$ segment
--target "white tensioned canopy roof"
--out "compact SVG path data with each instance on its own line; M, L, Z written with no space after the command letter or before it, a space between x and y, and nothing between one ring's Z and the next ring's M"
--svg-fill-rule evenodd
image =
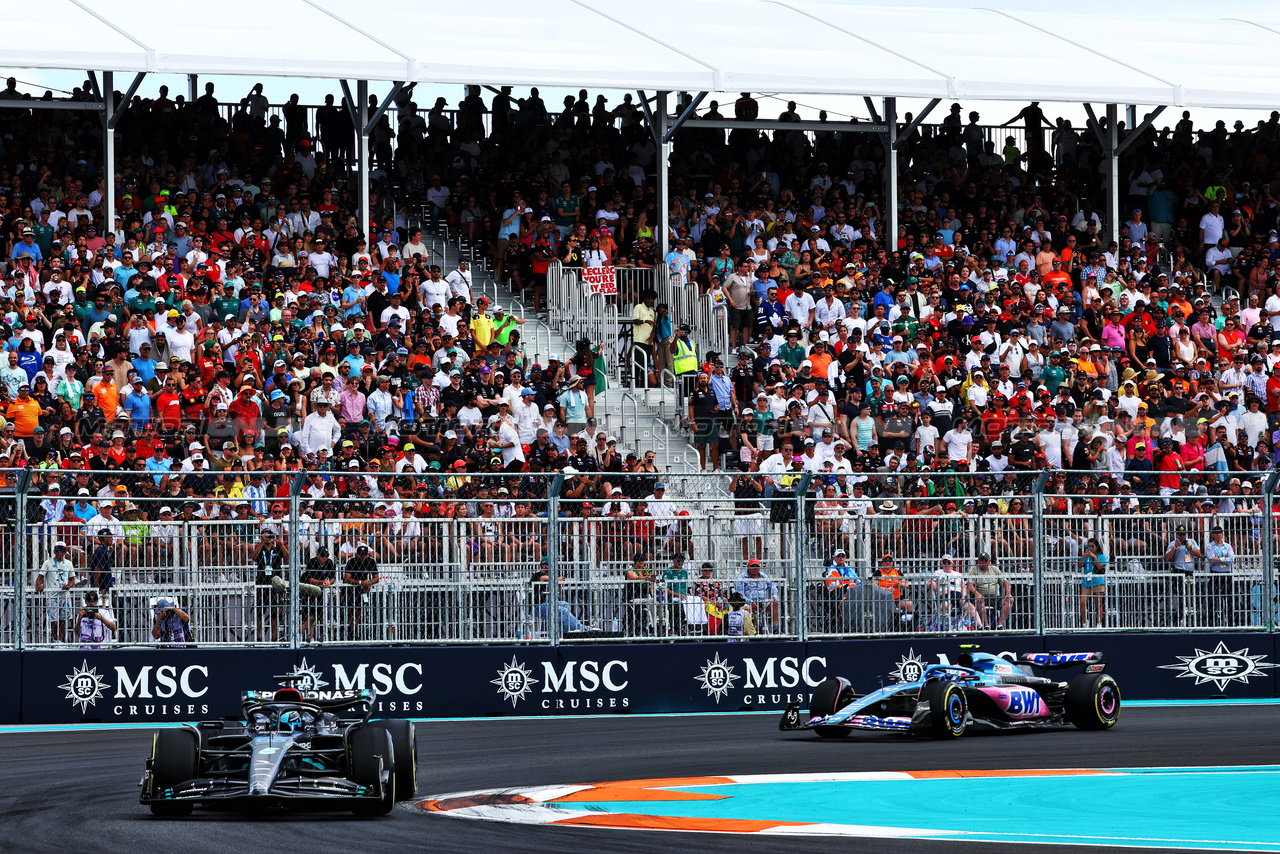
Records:
M877 5L856 0L537 0L479 0L477 4L428 0L400 8L353 0L175 0L143 11L134 0L47 0L4 4L0 23L11 36L0 47L0 67L446 83L469 83L722 92L750 91L953 99L1084 102L1267 110L1280 101L1280 11L1256 1L1180 7L1178 1L1132 0L1128 3L1064 4L1072 13L1003 0L985 3L934 0L931 8L905 3Z

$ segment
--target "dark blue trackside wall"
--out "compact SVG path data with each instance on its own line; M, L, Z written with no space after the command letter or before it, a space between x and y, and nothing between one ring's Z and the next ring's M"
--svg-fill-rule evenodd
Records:
M1250 634L1142 634L958 638L861 639L849 641L566 645L558 647L421 647L284 650L118 650L0 652L0 722L46 723L198 720L238 715L241 690L274 687L276 675L306 676L304 687L327 692L366 687L380 692L381 716L452 717L731 711L782 708L794 700L806 704L813 686L837 674L851 679L856 690L865 693L898 678L913 679L923 665L956 658L962 643L977 643L987 652L1014 655L1028 652L1101 650L1126 699L1277 698L1277 634Z

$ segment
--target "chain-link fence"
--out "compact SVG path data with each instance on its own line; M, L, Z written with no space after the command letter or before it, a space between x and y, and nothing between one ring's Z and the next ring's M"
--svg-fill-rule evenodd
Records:
M1275 618L1273 487L1191 484L1185 493L1135 495L1129 487L1081 495L1036 473L834 471L802 455L792 467L700 475L598 472L585 460L568 473L472 474L457 468L378 473L359 466L336 472L244 472L230 469L133 472L32 470L0 472L0 646L42 647L66 645L275 646L317 644L569 643L607 638L660 641L740 637L795 638L928 633L1271 628Z

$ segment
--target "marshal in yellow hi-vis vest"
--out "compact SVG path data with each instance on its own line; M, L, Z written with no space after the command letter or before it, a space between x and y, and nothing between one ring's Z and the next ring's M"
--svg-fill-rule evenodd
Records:
M695 345L685 337L677 337L675 344L676 348L673 360L673 370L676 375L695 373L698 369L698 359Z

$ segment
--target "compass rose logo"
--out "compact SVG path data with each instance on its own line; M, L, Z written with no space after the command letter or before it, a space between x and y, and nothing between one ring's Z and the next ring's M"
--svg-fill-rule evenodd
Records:
M1180 671L1177 678L1194 678L1196 685L1213 682L1220 692L1224 692L1228 684L1237 680L1247 685L1252 677L1261 676L1264 669L1273 669L1280 665L1264 663L1265 655L1250 655L1247 647L1237 651L1229 650L1224 640L1220 641L1214 650L1208 651L1197 649L1189 656L1177 656L1179 663L1158 666L1159 668Z
M86 713L89 706L96 705L96 701L103 697L104 690L111 686L102 677L98 675L96 667L89 667L86 658L80 667L74 667L72 673L67 676L67 681L57 687L67 690L66 699L71 701L73 705L79 706L82 714Z
M742 677L735 674L732 665L727 661L721 660L718 651L712 660L708 660L695 680L699 682L709 697L713 697L718 705L721 698L726 696L733 687L733 683Z
M509 700L512 704L513 708L531 692L537 681L523 663L517 661L514 655L511 662L500 667L496 680L490 680L491 684L498 686L497 691L505 700Z
M890 678L894 681L900 683L908 683L918 681L923 674L926 664L923 658L915 654L913 648L909 648L908 653L899 660L896 667L890 672Z
M300 691L315 691L327 686L329 683L323 680L321 672L317 667L308 665L307 659L303 657L300 663L291 670L280 683L290 685Z

